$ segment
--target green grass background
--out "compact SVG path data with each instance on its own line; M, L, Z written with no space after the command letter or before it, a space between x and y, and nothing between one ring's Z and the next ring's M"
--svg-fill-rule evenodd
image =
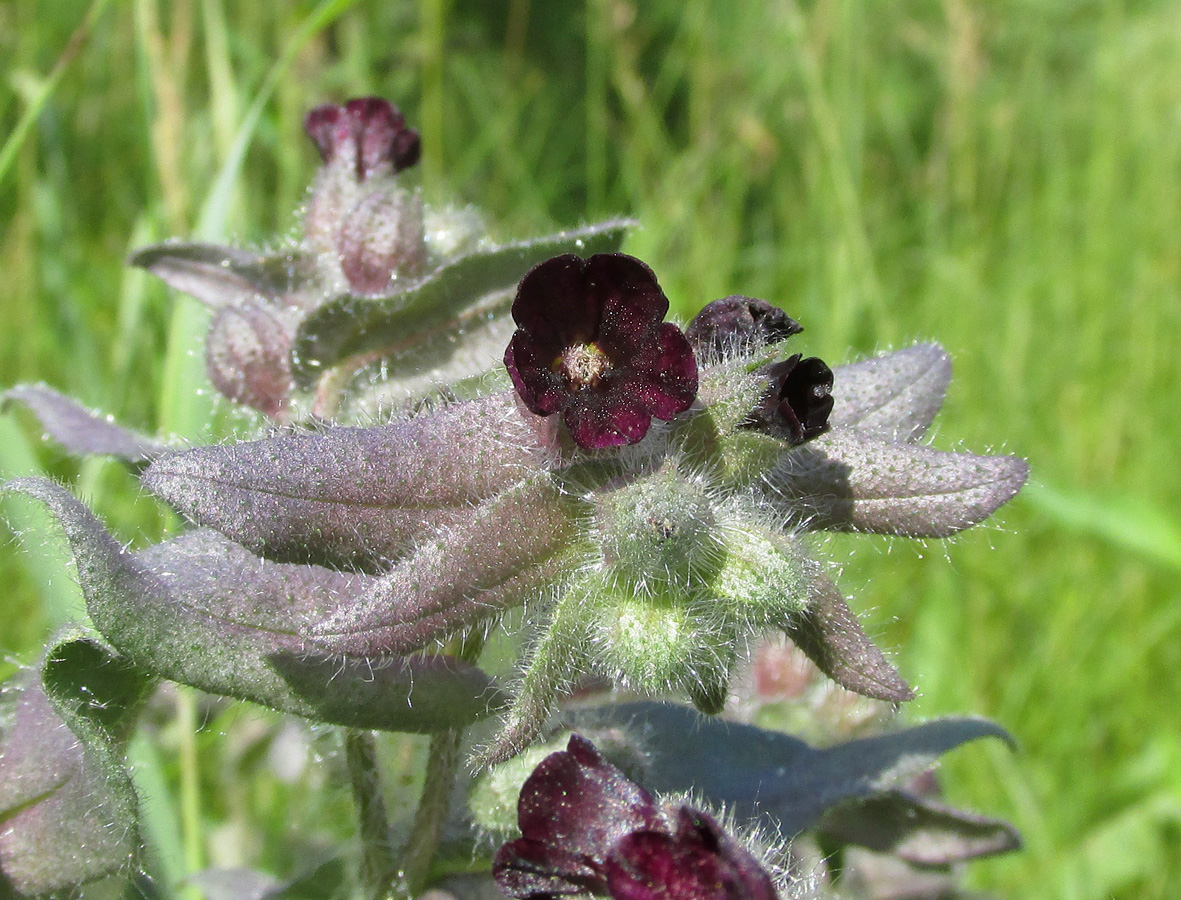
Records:
M197 349L201 311L121 264L131 247L177 235L258 243L290 230L317 159L300 121L311 104L373 92L395 99L424 135L423 184L428 200L476 203L505 238L626 212L644 223L627 248L651 263L681 315L730 292L771 298L808 326L799 346L834 362L919 339L938 339L954 357L956 378L933 440L937 447L1017 452L1032 462L1031 487L989 524L946 544L843 538L830 544L868 626L922 693L912 714L980 713L1000 721L1020 739L1021 753L975 746L953 755L945 766L953 800L1014 819L1028 842L1024 853L971 866L971 884L1014 898L1175 898L1181 894L1181 402L1181 3L1084 0L734 2L730 0L444 0L249 4L210 0L0 2L0 385L42 379L140 429L200 436L212 405ZM347 812L274 784L225 775L237 740L229 727L182 736L200 712L191 700L157 743L135 747L164 871L222 860L236 833L261 866L283 867L283 835L292 820L347 820ZM4 510L27 540L0 542L0 644L8 661L32 659L48 628L77 609L76 587L32 506L10 500ZM68 477L128 542L155 538L165 523L116 464L71 461L41 440L25 415L0 416L0 470Z

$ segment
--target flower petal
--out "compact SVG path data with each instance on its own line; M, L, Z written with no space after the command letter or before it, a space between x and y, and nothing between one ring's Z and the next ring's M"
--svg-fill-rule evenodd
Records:
M533 863L547 862L553 874L585 879L588 873L585 863L591 863L596 871L616 843L625 835L635 830L659 828L660 824L653 797L605 760L590 741L572 734L566 750L550 754L537 767L523 785L518 804L518 820L523 837L549 848L543 855L535 845L519 847ZM498 857L498 864L507 868L520 868L515 861ZM574 859L582 861L563 872L553 872L557 866L570 864ZM502 870L493 869L499 883Z

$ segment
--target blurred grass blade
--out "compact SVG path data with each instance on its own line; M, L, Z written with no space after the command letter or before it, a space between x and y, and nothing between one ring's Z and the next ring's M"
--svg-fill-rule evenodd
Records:
M1114 546L1131 551L1153 562L1181 571L1181 522L1148 503L1137 498L1101 498L1078 491L1067 492L1043 483L1028 484L1022 496L1046 516L1064 527L1096 537Z
M44 80L15 127L0 149L0 183L4 179L29 131L57 85L69 64L77 55L96 20L108 4L109 0L94 0L82 21L70 37L48 76Z

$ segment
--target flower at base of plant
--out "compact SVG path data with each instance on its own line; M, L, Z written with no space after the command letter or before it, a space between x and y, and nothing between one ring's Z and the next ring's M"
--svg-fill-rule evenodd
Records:
M799 445L826 432L829 428L828 419L834 405L832 394L833 374L827 364L817 357L802 358L802 354L795 354L786 360L769 366L765 371L768 382L767 389L761 401L750 414L744 425L755 429L787 438L792 445Z
M535 266L520 283L511 313L518 327L503 358L519 396L531 411L542 416L560 413L575 443L583 449L600 449L636 443L647 434L653 417L666 421L687 410L696 398L698 382L697 362L686 338L676 325L663 322L669 303L650 268L639 260L623 254L598 254L586 259L567 253Z
M685 804L658 804L651 795L603 757L590 741L576 734L571 736L567 749L547 756L524 782L518 804L518 819L522 837L501 846L492 869L500 890L521 900L545 900L572 895L600 895L622 900L774 900L778 895L770 875L752 853L727 834L710 815Z

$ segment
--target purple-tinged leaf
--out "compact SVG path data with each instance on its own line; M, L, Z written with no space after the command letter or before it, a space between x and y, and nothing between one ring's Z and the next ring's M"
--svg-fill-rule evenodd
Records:
M831 809L816 827L830 839L893 855L913 864L926 867L947 866L955 863L1017 850L1021 847L1021 839L1014 827L1003 820L956 809L904 790L895 790L875 797Z
M1028 463L1015 456L990 456L938 451L927 447L863 437L856 429L841 428L783 456L769 479L784 510L809 530L854 531L913 537L947 537L982 521L1015 496L1028 477Z
M835 406L830 417L831 427L852 426L868 435L888 440L913 441L926 431L941 407L951 376L951 362L943 348L935 344L917 344L902 350L835 368L833 394Z
M150 689L152 680L76 629L52 641L39 670L23 670L0 690L0 882L21 895L32 896L70 889L131 868L139 851L136 796L118 747L136 707Z
M75 400L43 384L26 384L13 387L0 395L0 409L14 402L22 404L37 418L45 432L72 454L80 456L97 455L110 455L130 463L142 463L168 451L164 444L115 423L108 418L85 408Z
M856 616L845 602L839 590L828 577L818 572L813 577L808 608L783 629L802 652L823 672L844 688L870 698L895 702L905 702L914 698L914 692L880 650L865 633Z
M700 716L688 707L662 703L642 702L580 710L569 715L577 729L621 726L640 736L646 744L648 765L640 780L649 791L660 794L691 790L712 804L729 809L739 820L764 816L772 817L782 834L789 836L813 829L827 811L841 804L887 795L906 779L931 767L942 754L981 736L1012 740L1002 727L982 719L941 719L875 737L853 740L818 750L791 736L753 726Z
M540 476L479 505L437 540L424 544L381 577L373 580L357 601L341 608L336 615L309 628L309 638L330 650L365 655L416 650L431 640L492 616L531 597L543 596L545 587L564 575L553 559L572 537L577 519L586 512L576 507L547 476Z
M142 484L197 524L212 527L255 552L279 560L307 561L372 569L384 567L407 551L416 539L469 519L471 505L508 487L542 468L545 458L532 423L518 412L509 393L449 405L431 412L372 428L331 428L319 433L293 434L233 445L203 447L162 457L145 471Z
M93 515L64 489L40 479L19 479L7 487L40 499L55 514L71 545L91 619L111 644L132 663L151 673L218 694L244 699L316 720L358 728L426 732L461 726L485 715L503 700L489 677L480 670L445 656L365 658L320 653L298 634L308 617L351 600L372 579L319 568L266 562L209 531L197 532L139 553L125 552Z
M601 224L574 229L546 237L511 243L473 252L447 261L403 290L376 297L342 296L318 307L299 325L293 351L294 375L298 386L309 387L325 370L350 357L384 351L392 345L404 346L417 335L431 334L455 319L464 309L486 295L512 288L533 265L561 253L572 252L586 255L617 250L634 223L629 220L613 220Z
M260 298L279 299L301 288L309 279L311 264L295 252L264 255L237 248L210 244L173 242L155 245L137 250L128 260L129 264L145 269L158 277L171 287L194 297L212 310Z

